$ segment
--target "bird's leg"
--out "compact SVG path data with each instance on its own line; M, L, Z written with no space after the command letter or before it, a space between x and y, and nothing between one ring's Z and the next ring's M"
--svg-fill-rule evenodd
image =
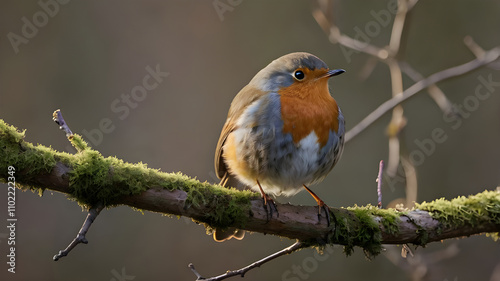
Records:
M267 215L267 219L268 221L270 216L272 219L273 210L273 208L276 213L278 217L279 215L279 213L277 209L276 205L274 201L270 196L265 193L259 181L257 179L257 183L261 192L264 207L268 216ZM268 200L270 202L270 206L269 213L267 207Z
M322 200L311 190L305 185L302 186L310 193L310 194L315 200L317 202L318 206L318 219L320 222L321 218L321 210L322 208L325 212L327 221L327 225L330 226L330 212L329 207L325 204L323 200Z

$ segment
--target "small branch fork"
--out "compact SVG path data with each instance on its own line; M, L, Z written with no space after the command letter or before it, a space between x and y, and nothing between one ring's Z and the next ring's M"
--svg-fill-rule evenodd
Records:
M94 221L102 210L103 208L102 204L97 204L99 205L95 207L90 209L86 218L84 222L75 239L68 245L66 249L59 251L59 253L54 256L52 260L57 261L61 258L68 255L69 252L74 249L77 245L81 243L86 244L89 242L86 238L86 234Z
M235 276L239 276L243 277L247 272L281 256L289 254L301 249L305 247L299 240L290 246L281 250L270 255L247 266L237 270L229 271L221 275L209 278L205 278L195 270L194 266L191 262L188 266L191 270L196 276L198 278L195 280L212 281L216 281L223 280Z

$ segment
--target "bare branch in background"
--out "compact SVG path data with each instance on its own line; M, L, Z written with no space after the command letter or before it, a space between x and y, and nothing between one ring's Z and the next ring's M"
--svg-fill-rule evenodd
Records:
M406 182L406 199L405 208L413 208L417 200L417 190L418 192L417 183L417 175L416 170L414 165L406 154L401 157L401 161L403 169L405 174Z
M313 16L317 22L327 35L331 43L336 44L340 44L347 47L357 51L365 53L383 60L387 58L388 54L387 50L382 49L370 44L366 42L362 42L345 35L341 34L337 26L333 25L328 19L325 14L325 12L319 9L315 9L313 12Z
M471 36L466 36L464 39L464 43L478 59L485 55L485 50L476 43ZM500 70L500 61L497 61L489 64L487 66L495 70Z
M346 133L346 141L349 141L363 131L386 113L404 101L413 96L422 90L432 85L450 78L459 76L495 61L500 57L500 47L496 47L486 52L484 58L477 58L464 64L447 69L436 73L414 84L408 88L400 95L398 95L387 101L382 104Z
M431 97L439 107L444 114L448 116L455 116L456 118L460 118L460 116L453 106L451 102L444 93L436 84L432 84L426 89ZM425 77L411 67L408 63L404 62L399 62L399 65L404 74L405 74L411 79L415 82L425 79Z

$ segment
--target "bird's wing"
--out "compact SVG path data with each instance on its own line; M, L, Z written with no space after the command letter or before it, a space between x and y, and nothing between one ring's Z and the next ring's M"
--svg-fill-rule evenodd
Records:
M223 148L224 144L230 133L237 128L237 121L246 108L266 93L252 86L247 85L239 92L233 100L231 104L226 122L223 127L221 134L219 138L215 152L215 169L217 177L221 179L221 184L225 181L228 176L228 170L226 165L223 159Z
M227 167L223 159L222 160L223 148L224 144L226 140L230 133L234 130L235 126L235 122L232 122L232 120L228 118L228 119L223 127L221 134L218 141L215 153L215 168L216 174L219 179L221 179L221 185L225 182L228 175L227 171Z

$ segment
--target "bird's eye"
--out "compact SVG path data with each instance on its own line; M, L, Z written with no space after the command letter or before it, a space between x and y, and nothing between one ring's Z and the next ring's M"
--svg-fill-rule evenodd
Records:
M303 80L305 77L305 76L304 72L300 70L296 70L294 73L294 78L299 81Z

